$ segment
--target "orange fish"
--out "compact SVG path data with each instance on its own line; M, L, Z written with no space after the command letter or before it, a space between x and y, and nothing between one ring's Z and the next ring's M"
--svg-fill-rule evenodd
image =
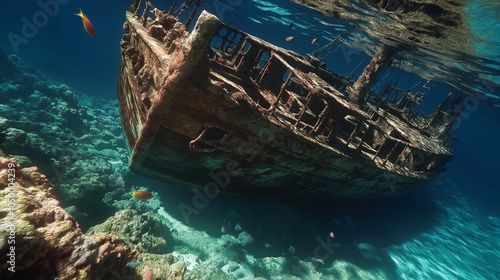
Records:
M92 24L88 18L82 11L80 8L80 12L78 14L74 14L82 19L83 26L86 32L92 37L96 36L95 35L95 31L94 28Z
M155 279L153 277L153 273L151 268L148 268L148 269L145 274L143 280L151 280Z
M140 200L148 200L152 198L153 196L151 192L144 190L137 190L139 191L135 191L131 192L131 195L136 198Z

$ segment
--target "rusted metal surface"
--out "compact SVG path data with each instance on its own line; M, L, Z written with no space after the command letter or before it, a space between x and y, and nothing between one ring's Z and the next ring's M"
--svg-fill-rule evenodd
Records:
M133 171L156 179L191 188L202 188L214 182L218 184L222 192L249 195L271 194L288 197L357 200L376 198L408 190L436 177L453 154L448 141L449 129L458 115L457 103L450 102L439 108L426 122L412 122L396 105L374 106L367 97L362 107L351 100L344 90L354 84L351 80L325 69L323 64L312 57L306 57L276 46L220 22L212 15L203 11L190 35L172 14L153 9L154 18L138 17L137 4L135 14L128 11L123 40L119 86L120 109L125 132L131 149L130 166ZM363 86L365 91L372 78L367 77Z

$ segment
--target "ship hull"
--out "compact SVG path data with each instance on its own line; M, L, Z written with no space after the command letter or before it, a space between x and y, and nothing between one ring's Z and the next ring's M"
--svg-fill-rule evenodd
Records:
M328 129L326 109L336 104L338 111L354 110L351 114L374 126L369 115L358 109L353 109L338 96L329 96L323 108L315 113L299 108L295 115L279 114L278 106L292 110L295 104L285 104L280 97L285 87L285 82L276 100L266 97L270 90L263 88L263 73L253 79L237 78L237 68L233 72L217 59L210 47L213 36L221 31L220 22L213 16L203 12L191 34L182 30L170 31L160 34L131 13L127 13L126 34L123 39L118 91L123 127L130 150L130 167L132 171L165 182L199 191L210 197L223 193L248 196L270 195L290 199L327 199L347 202L369 200L397 194L418 187L435 177L436 173L410 172L401 167L397 173L382 167L391 164L391 160L402 163L402 157L407 151L405 146L397 148L398 142L391 148L384 148L384 143L390 143L388 135L381 144L366 140L382 133L371 128L361 129L354 125L354 130L347 132L338 130L336 135L333 128ZM254 82L260 78L261 84L252 89L263 92L258 98L245 86L249 80ZM290 67L286 58L278 57L283 65ZM350 125L351 119L343 115L341 120ZM311 121L305 122L307 113L311 115ZM296 70L299 77L303 72ZM244 64L241 59L238 67ZM339 79L332 78L333 83Z

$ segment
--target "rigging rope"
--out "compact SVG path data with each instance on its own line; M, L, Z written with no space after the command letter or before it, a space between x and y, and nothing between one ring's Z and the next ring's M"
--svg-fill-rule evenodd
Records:
M324 59L334 51L340 46L340 44L344 42L348 35L350 35L355 27L351 25L339 36L334 39L327 44L311 53L311 55L319 59Z

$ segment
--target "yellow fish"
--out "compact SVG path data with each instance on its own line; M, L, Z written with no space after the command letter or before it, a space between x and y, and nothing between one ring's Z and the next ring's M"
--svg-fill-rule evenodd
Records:
M80 12L78 14L74 14L82 19L83 26L86 32L92 37L96 36L95 35L95 30L92 24L88 18L82 11L80 8Z
M292 36L288 36L290 37L285 38L285 42L286 40L287 42L292 40L294 37Z
M151 192L144 190L137 190L139 191L135 191L131 192L131 195L136 198L140 200L148 200L152 198L153 196Z
M313 40L312 38L311 44L315 44L315 43L317 39L318 38L314 38Z

